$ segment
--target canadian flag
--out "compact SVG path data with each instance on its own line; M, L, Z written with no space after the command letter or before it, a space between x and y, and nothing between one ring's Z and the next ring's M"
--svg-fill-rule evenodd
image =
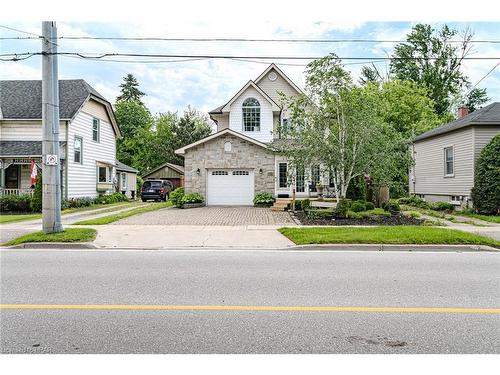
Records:
M31 176L30 174L31 180L31 184L34 185L36 184L38 170L37 172L37 166L34 160L31 160Z

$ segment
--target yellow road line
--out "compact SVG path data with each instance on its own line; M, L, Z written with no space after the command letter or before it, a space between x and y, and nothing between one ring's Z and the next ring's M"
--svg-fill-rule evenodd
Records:
M463 313L486 314L500 314L500 308L458 308L436 307L374 307L352 306L243 306L233 305L229 306L217 305L102 305L60 304L0 304L0 309L39 310L163 310L186 311L270 311L282 312L287 311L312 312L353 312L376 313Z

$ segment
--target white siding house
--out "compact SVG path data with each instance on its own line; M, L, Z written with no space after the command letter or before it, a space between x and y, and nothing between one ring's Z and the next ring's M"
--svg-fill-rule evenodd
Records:
M59 84L60 110L60 156L62 193L64 198L95 197L99 194L107 194L118 190L118 183L116 179L116 140L120 135L114 112L110 103L83 80L60 80ZM16 194L29 193L33 190L30 175L31 162L35 162L41 169L42 120L41 81L0 81L0 194Z

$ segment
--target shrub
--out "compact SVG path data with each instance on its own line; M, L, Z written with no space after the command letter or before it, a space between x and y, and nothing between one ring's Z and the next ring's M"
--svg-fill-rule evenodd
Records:
M271 193L267 192L260 192L255 195L253 202L256 205L267 205L269 206L273 204L274 200L273 196Z
M370 202L366 202L365 207L366 205L366 210L374 210L375 208L375 207L374 203Z
M399 197L398 201L400 204L404 204L413 206L421 208L429 208L429 204L427 202L420 198L416 196L412 195L413 196L400 198Z
M23 195L6 195L0 197L0 212L31 212L31 199L32 201L31 195L25 194Z
M341 199L337 204L335 211L335 216L340 217L346 217L347 213L350 208L351 204L351 200L347 199Z
M109 195L102 195L96 198L94 202L96 204L109 204L121 202L128 201L128 198L124 194L117 192L114 193Z
M351 211L356 212L361 212L366 210L366 204L362 201L356 201L351 204Z
M307 217L310 219L328 219L332 218L334 213L333 210L329 209L310 209L306 211L307 213Z
M415 218L419 218L421 217L421 213L417 211L410 211L409 213L410 217Z
M489 214L493 215L499 213L500 209L500 134L497 134L482 150L476 164L474 180L474 186L471 192L474 207L477 212L481 214Z
M454 205L448 202L437 201L439 202L434 202L429 205L429 208L433 210L440 211L453 211L454 209Z
M204 200L203 196L198 193L194 193L196 192L192 193L188 193L183 196L182 201L181 199L182 204L198 203L202 203L205 201Z
M366 189L366 185L365 181L364 176L358 176L354 178L353 178L350 183L346 192L346 197L351 199L354 200L361 200L366 199L367 192Z
M382 210L384 209L379 208L371 210L361 212L357 212L350 210L348 211L346 215L347 218L356 219L360 219L367 218L371 216L379 216L390 217L392 213Z
M137 175L136 178L136 198L141 196L140 195L141 188L144 182L143 178L141 176Z
M172 191L169 196L169 199L172 203L174 205L177 207L181 207L182 205L182 200L184 196L185 193L184 188L180 187Z
M346 218L360 220L358 219L362 219L368 216L366 213L367 212L357 212L350 210L348 210L346 214Z
M392 199L388 201L383 203L382 206L382 207L385 211L393 213L396 212L400 212L401 210L398 201Z
M77 208L90 206L94 204L96 198L88 197L83 197L79 198L72 198L68 199L64 205L68 208Z
M34 192L30 202L32 212L42 212L42 175L41 172L36 180Z
M311 204L309 199L305 199L301 200L296 200L295 205L295 210L302 211L300 210L304 211L310 208Z

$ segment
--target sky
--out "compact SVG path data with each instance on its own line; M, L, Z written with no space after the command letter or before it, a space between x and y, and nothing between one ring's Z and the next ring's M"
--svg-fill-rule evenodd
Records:
M141 90L146 93L144 101L153 114L169 111L183 111L188 105L205 112L225 103L250 79L255 79L271 62L275 62L299 87L303 88L305 83L304 66L308 61L278 59L253 62L211 59L178 62L146 63L111 62L86 60L73 57L59 56L59 79L84 79L112 103L118 95L120 84L126 74L131 73L137 78ZM58 36L126 37L237 38L277 38L353 39L402 40L416 22L372 22L366 21L332 22L316 21L313 15L299 23L285 17L271 20L261 19L229 21L222 25L208 18L188 22L184 19L171 19L167 22L127 21L106 22L58 21ZM341 57L357 57L370 58L390 55L395 43L362 44L358 43L317 44L299 43L243 42L206 42L75 40L62 40L58 42L58 52L78 52L87 54L117 52L124 53L147 53L193 55L284 56L323 56L332 52ZM494 44L475 44L471 57L498 57L498 60L471 60L463 62L463 70L474 85L500 61L500 43ZM0 62L0 79L41 79L41 59L39 55L26 60L17 62ZM474 33L474 40L500 40L500 22L446 22L449 26L460 31L470 26ZM37 40L1 40L1 54L11 53L35 52L41 50L41 42ZM477 87L486 88L491 101L500 101L500 65L482 81ZM2 25L36 34L41 34L41 22L36 21L2 22ZM345 60L346 66L357 80L362 65L359 61ZM18 32L0 28L0 37L29 36ZM388 69L387 62L376 62L377 67L383 71ZM433 21L429 22L438 29L445 23Z

